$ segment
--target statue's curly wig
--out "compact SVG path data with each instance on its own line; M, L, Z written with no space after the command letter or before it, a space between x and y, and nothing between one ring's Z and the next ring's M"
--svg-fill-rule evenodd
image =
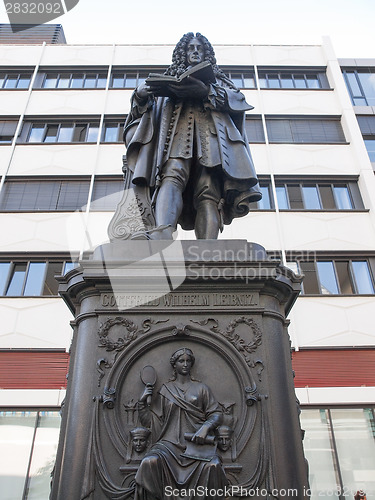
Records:
M186 53L189 42L194 38L196 38L200 40L204 48L204 60L209 61L212 65L215 76L224 82L230 87L236 89L235 85L233 83L217 65L214 50L208 39L199 32L195 34L190 32L183 35L183 36L177 44L172 55L172 63L164 74L178 77L187 70L188 65Z

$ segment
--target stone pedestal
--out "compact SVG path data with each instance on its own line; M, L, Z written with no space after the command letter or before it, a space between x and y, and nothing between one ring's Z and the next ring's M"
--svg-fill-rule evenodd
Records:
M225 473L232 487L230 496L251 495L255 498L308 498L307 469L303 453L298 405L295 395L286 317L300 290L300 279L277 262L267 260L263 247L243 241L131 241L100 246L90 260L82 261L80 266L59 279L61 295L75 315L73 340L66 401L63 411L62 426L51 496L53 500L131 498L134 494L134 478L143 456L155 438L151 434L141 451L136 451L130 431L140 426L138 400L145 387L140 374L145 366L152 366L156 374L154 395L171 376L170 355L181 347L192 349L196 360L191 374L210 387L222 411L224 425L231 430L230 447L218 450Z

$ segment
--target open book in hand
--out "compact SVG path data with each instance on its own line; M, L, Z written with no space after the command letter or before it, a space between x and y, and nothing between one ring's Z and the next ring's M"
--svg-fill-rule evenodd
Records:
M174 76L155 73L150 73L146 80L146 84L151 86L155 85L160 86L167 86L171 83L178 84L186 82L190 76L200 80L205 83L215 82L215 77L211 63L208 61L204 61L192 67L187 70L179 77Z

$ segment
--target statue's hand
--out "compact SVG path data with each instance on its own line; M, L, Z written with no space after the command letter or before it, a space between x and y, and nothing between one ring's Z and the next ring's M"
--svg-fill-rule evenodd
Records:
M202 99L208 96L208 87L201 81L191 76L188 76L185 81L188 83L177 84L179 83L174 84L174 83L169 84L169 87L172 93L179 99L194 98Z
M140 84L136 90L136 95L137 95L139 99L146 100L151 93L152 95L152 91L150 87L144 82L141 84Z
M153 390L154 386L150 384L147 384L145 387L144 391L141 396L139 400L140 402L150 404L153 393Z
M197 431L196 432L191 439L191 441L196 443L199 444L204 444L206 438L210 428L210 426L206 424L203 424L199 430Z

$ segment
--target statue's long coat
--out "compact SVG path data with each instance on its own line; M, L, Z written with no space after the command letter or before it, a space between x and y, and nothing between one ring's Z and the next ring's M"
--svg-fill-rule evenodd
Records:
M127 163L133 174L133 183L149 186L152 192L156 189L163 166L169 158L194 158L199 164L216 170L214 174L220 176L222 189L222 210L224 223L229 224L234 217L239 217L247 214L249 210L249 203L260 199L260 192L255 187L257 180L244 127L245 111L252 109L241 92L225 86L219 80L214 84L210 84L208 98L205 102L193 101L175 101L169 98L148 98L147 102L140 100L135 91L132 97L130 112L125 123L124 138L127 149ZM184 193L184 209L179 221L183 229L194 229L195 212L193 204L191 187L189 183Z

